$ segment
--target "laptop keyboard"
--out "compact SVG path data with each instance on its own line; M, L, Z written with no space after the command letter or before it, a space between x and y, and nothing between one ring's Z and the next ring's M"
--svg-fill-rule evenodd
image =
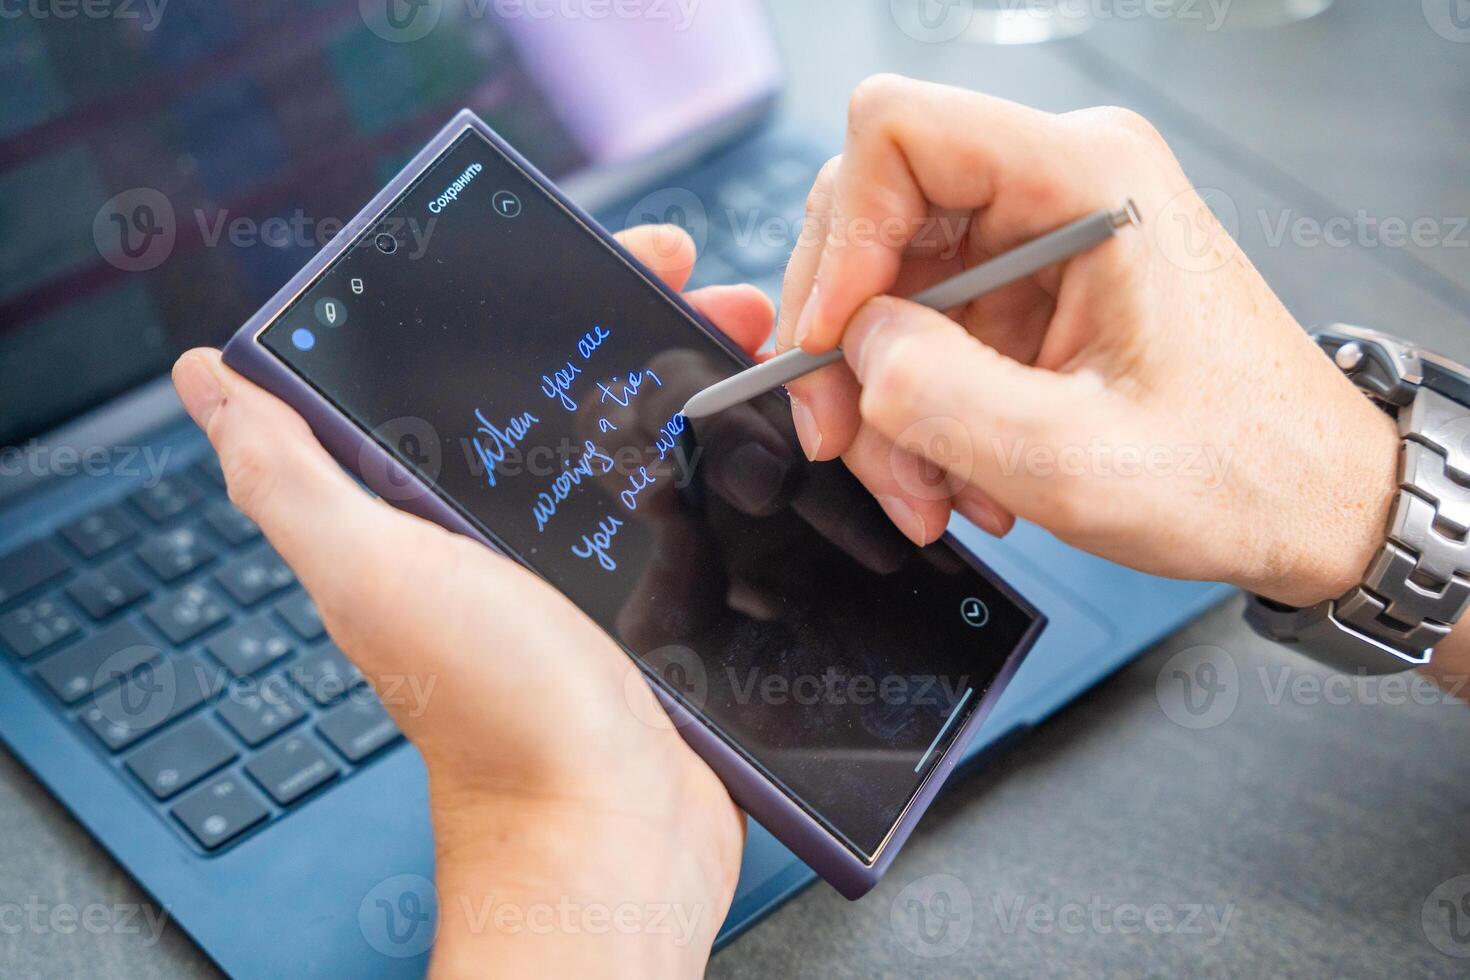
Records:
M245 834L287 814L321 788L343 779L400 740L400 734L359 673L327 637L313 603L252 522L228 501L217 462L211 457L84 515L52 535L0 557L0 644L19 667L137 787L191 840L207 852L222 849Z
M253 523L227 500L219 464L212 455L92 511L40 539L0 556L0 649L46 697L179 832L182 839L212 854L289 815L318 793L340 783L400 742L400 733L360 673L326 635L315 606ZM704 246L690 285L751 281L778 298L783 267L800 227L804 198L820 162L807 147L774 148L759 142L686 177L706 213L692 216L686 208L657 209L661 191L645 197L657 213L643 215L635 204L603 215L610 228L649 220L682 222Z

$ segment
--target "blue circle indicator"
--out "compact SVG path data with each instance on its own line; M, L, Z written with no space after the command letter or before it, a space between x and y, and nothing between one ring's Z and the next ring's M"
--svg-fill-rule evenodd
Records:
M299 328L292 332L291 338L293 345L298 349L302 351L308 351L314 347L316 340L314 333L310 330L305 328Z

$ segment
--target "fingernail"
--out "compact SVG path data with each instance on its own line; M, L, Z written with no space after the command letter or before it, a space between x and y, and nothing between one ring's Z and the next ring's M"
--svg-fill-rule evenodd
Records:
M1000 513L985 503L969 498L965 498L955 501L955 508L964 517L988 533L997 538L1004 537L1008 532L1007 523Z
M907 502L897 497L880 497L878 502L893 523L904 535L917 544L923 545L928 542L924 520Z
M794 425L804 453L810 461L815 461L822 442L822 435L812 412L803 402L793 395L791 401Z
M815 320L815 316L818 299L818 287L814 284L802 309L796 325L794 343L800 347L810 332Z
M204 357L194 354L186 354L177 361L173 371L173 380L180 398L187 412L201 429L205 428L223 400L224 394L218 377Z

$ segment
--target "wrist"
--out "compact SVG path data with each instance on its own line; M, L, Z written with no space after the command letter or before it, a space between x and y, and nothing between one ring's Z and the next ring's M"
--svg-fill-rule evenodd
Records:
M717 833L705 841L686 824L661 822L640 811L625 812L564 797L465 800L434 802L440 923L431 973L437 978L534 975L701 976L714 939L732 898L738 874L740 835ZM730 848L720 844L724 836L735 837Z
M1301 480L1282 488L1275 514L1264 522L1271 531L1259 541L1265 553L1254 565L1254 573L1237 584L1268 599L1296 607L1308 607L1340 596L1362 582L1370 564L1386 540L1389 510L1397 489L1400 439L1395 422L1354 388L1335 417L1324 412L1324 421L1311 432L1315 450L1300 460Z

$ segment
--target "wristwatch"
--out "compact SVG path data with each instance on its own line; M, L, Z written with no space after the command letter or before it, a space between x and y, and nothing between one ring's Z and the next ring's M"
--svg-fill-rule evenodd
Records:
M1257 596L1249 597L1245 619L1258 633L1335 668L1349 672L1378 675L1403 671L1429 662L1436 644L1447 635L1470 603L1470 368L1378 331L1336 323L1314 332L1311 337L1362 390L1397 421L1401 437L1397 492L1391 507L1386 541L1370 565L1361 584L1339 597L1308 608L1289 607Z

